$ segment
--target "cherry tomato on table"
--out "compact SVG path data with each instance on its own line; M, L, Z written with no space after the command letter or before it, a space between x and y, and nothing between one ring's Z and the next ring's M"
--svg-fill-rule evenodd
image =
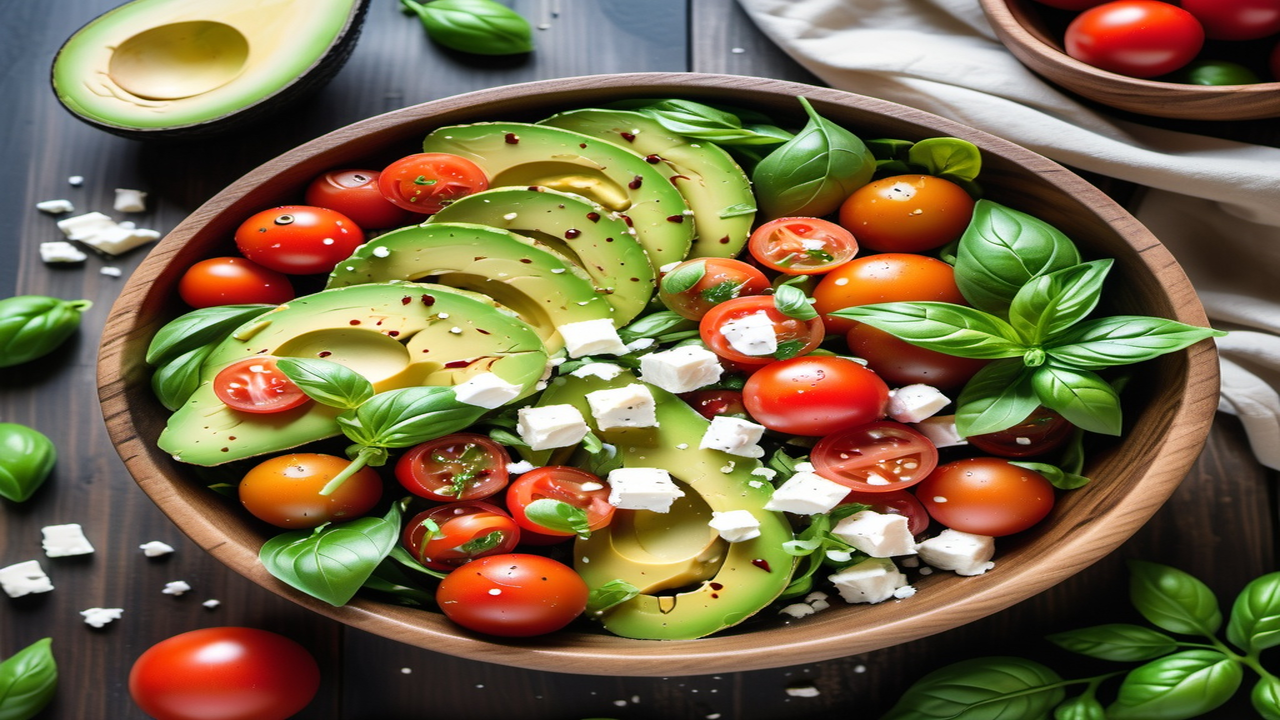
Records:
M379 171L359 169L331 170L315 178L309 185L305 194L305 202L309 205L331 209L345 215L363 229L380 229L397 227L416 222L417 215L394 204L383 195L378 185Z
M1084 11L1073 20L1066 29L1064 43L1067 54L1080 61L1107 71L1138 78L1151 78L1170 73L1192 61L1202 48L1205 35L1200 23L1192 14L1177 6L1156 0L1116 0Z
M814 309L821 314L828 333L846 333L854 326L855 321L828 317L829 313L843 308L879 303L915 301L932 301L968 304L955 283L953 266L929 256L907 253L885 253L857 258L825 275L813 290Z
M473 433L455 433L422 443L405 452L396 463L395 474L401 485L416 495L440 502L482 499L493 495L506 486L509 478L507 465L511 460L505 448L486 436Z
M283 304L295 298L294 288L286 275L241 257L218 257L200 261L188 268L179 281L178 292L183 301L194 308L200 308L236 304Z
M840 504L857 503L868 505L872 511L884 514L904 515L908 521L908 530L913 535L919 535L928 529L931 520L925 508L913 494L905 490L892 490L885 492L867 493L852 491L842 500Z
M903 490L924 480L937 465L938 455L936 446L925 436L904 424L891 421L876 421L824 436L812 449L810 458L817 474L864 494Z
M887 407L889 388L875 373L852 360L835 356L818 355L774 362L762 367L748 378L743 389L744 403L753 420L772 430L804 436L823 436L883 418Z
M434 214L455 200L488 189L489 181L483 170L473 162L460 156L444 153L417 153L397 160L383 169L378 178L378 185L385 198L402 209L421 214Z
M729 258L699 258L681 263L666 273L659 285L659 298L668 309L688 319L699 320L717 304L739 297L760 295L771 287L769 281L761 270L745 262Z
M507 637L527 637L556 631L567 625L585 610L589 593L586 583L572 568L549 558L538 555L515 553L479 558L452 572L442 580L435 596L443 613L455 623L478 632Z
M524 529L545 535L566 537L578 534L574 531L548 527L539 523L527 513L528 506L537 501L547 499L563 502L583 511L588 531L596 531L610 524L615 509L608 501L610 489L599 477L589 472L571 466L544 466L532 470L520 476L510 484L506 497L506 505L516 523Z
M1280 32L1280 0L1181 0L1180 6L1195 17L1203 26L1206 37L1218 40L1254 40Z
M283 720L296 714L311 702L319 688L320 676L318 665L310 653L295 641L268 631L243 627L215 627L186 632L161 641L144 652L133 664L128 681L129 691L135 703L148 715L157 720Z
M478 557L512 552L522 539L522 530L510 516L495 505L482 501L462 501L437 506L416 514L406 525L402 535L402 543L415 559L431 569L450 571Z
M963 188L943 178L927 175L900 175L877 180L856 190L844 202L839 211L840 224L853 233L864 248L890 252L919 252L937 248L959 238L970 222L975 202Z
M956 461L937 467L929 477L915 487L915 494L934 519L951 528L963 532L997 537L1017 533L1034 526L1052 510L1055 500L1054 488L1045 477L1034 471L1016 466L1002 458L978 457Z
M260 414L281 412L297 408L311 399L277 367L275 358L267 356L255 356L232 363L218 372L213 381L213 389L215 396L230 408L244 412Z
M265 460L254 467L243 477L238 487L239 499L246 509L256 517L275 526L294 529L312 528L331 521L354 519L368 513L381 498L383 486L380 476L372 468L364 467L345 480L337 489L327 496L319 495L325 485L349 465L349 460L336 456L314 453L292 453Z
M803 217L785 217L766 222L751 233L748 246L749 251L756 261L774 270L794 275L802 275L824 273L852 259L858 253L858 243L851 232L836 224L822 219Z
M743 365L762 365L781 359L793 358L810 352L821 343L825 335L824 327L820 318L802 320L783 314L777 307L773 296L750 296L726 301L712 308L701 320L699 326L700 336L709 349L722 358ZM764 334L773 334L772 343L756 345L755 338L757 328Z
M1013 458L1029 457L1046 453L1056 449L1064 444L1072 434L1073 426L1057 412L1041 406L1023 421L1005 430L991 433L967 437L969 443L983 452L1002 457Z
M846 344L851 354L867 361L867 365L894 387L919 383L927 384L943 390L953 390L961 387L990 361L986 360L959 357L917 346L864 323L855 323L846 335Z
M235 241L242 255L266 267L287 274L305 274L328 273L364 242L364 233L356 223L339 212L325 208L301 205L289 205L266 210L253 215L238 228L235 234Z

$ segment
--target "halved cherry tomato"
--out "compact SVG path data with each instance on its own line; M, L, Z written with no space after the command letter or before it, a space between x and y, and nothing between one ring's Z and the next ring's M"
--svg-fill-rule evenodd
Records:
M434 507L415 515L406 525L402 535L402 543L415 559L431 569L449 571L476 558L511 552L521 540L521 530L510 516L495 505L481 501L463 501Z
M975 201L963 188L946 179L928 175L899 175L875 181L856 190L844 202L839 211L840 224L853 233L864 248L888 252L919 252L937 248L960 237L971 220Z
M855 322L845 337L850 354L867 361L867 365L891 385L895 387L917 383L927 384L944 390L960 388L990 361L986 360L959 357L920 347L866 324Z
M743 400L742 392L734 390L700 390L678 395L682 399L700 414L709 420L721 415L729 415L746 418L747 414Z
M235 242L241 253L254 262L276 271L288 274L305 274L328 273L342 260L346 259L364 240L364 232L354 221L339 212L325 208L301 205L287 205L259 212L240 225L235 234Z
M418 153L396 160L382 170L378 178L379 188L386 199L403 209L422 214L434 214L457 199L485 190L489 185L489 180L482 169L473 162L463 157L446 153Z
M742 365L762 365L778 360L789 359L807 354L821 343L825 334L821 319L802 320L788 316L778 310L772 296L750 296L726 301L711 309L700 321L699 329L701 337L707 347L721 357ZM754 341L757 333L764 335L772 334L772 342L758 344Z
M270 269L243 257L218 257L200 261L188 268L179 281L178 292L183 301L194 308L202 308L234 304L280 304L292 300L295 295L291 282L284 274Z
M1203 46L1205 34L1200 22L1190 13L1179 6L1157 0L1117 0L1086 10L1072 20L1065 31L1064 46L1068 55L1082 62L1107 71L1138 78L1151 78L1170 73L1182 67L1195 58Z
M330 170L317 177L309 185L305 194L305 202L310 205L332 209L346 215L364 229L379 229L396 227L416 222L414 214L389 201L382 193L377 182L381 172L361 169Z
M299 387L278 369L275 358L267 356L255 356L232 363L218 372L213 381L213 389L215 396L230 408L245 412L262 414L281 412L301 406L310 399Z
M1017 458L1039 455L1053 450L1061 446L1072 434L1073 426L1057 412L1041 406L1022 422L1005 430L993 433L971 436L967 438L969 443L983 452L1002 457Z
M494 495L507 485L509 475L507 468L510 458L504 447L486 436L472 433L455 433L419 444L402 455L395 466L395 476L405 488L416 495L440 502L451 502L482 499Z
M365 467L348 478L331 495L321 496L320 490L351 463L346 458L316 453L291 453L266 460L253 467L238 484L239 499L246 509L257 518L279 527L295 529L313 528L330 521L350 519L362 516L371 510L381 498L383 487L382 479L373 468Z
M905 490L891 490L884 492L867 493L852 491L842 500L840 504L857 503L868 505L872 511L884 514L904 515L907 519L909 532L913 535L918 535L928 530L931 520L925 508L913 494Z
M585 610L589 593L586 583L572 568L549 558L538 555L514 553L479 558L446 576L441 582L436 594L437 601L443 613L452 621L474 631L506 637L527 637L556 631L567 625Z
M955 461L937 467L932 474L915 487L915 494L934 519L955 530L979 535L1004 536L1028 529L1044 518L1052 509L1055 499L1054 488L1045 477L1034 471L1016 466L1002 458L978 457Z
M891 421L877 421L824 436L812 449L810 457L817 474L862 493L875 493L902 490L923 481L937 465L938 453L936 446L924 435L903 424Z
M853 327L854 321L828 317L829 313L839 309L876 303L919 301L937 301L968 305L954 281L954 268L945 262L928 256L908 253L885 253L857 258L825 275L813 292L814 308L822 315L828 334L846 333Z
M506 496L506 505L512 517L522 528L544 535L567 537L579 534L571 530L548 527L537 522L527 514L528 507L536 501L546 499L566 503L584 512L588 531L594 531L609 525L614 513L614 507L607 502L611 490L599 477L584 470L569 466L543 466L525 473L512 482Z
M672 311L688 319L699 320L712 308L718 304L737 297L761 295L771 287L769 281L761 270L745 262L729 258L699 258L681 263L665 273L659 285L659 299ZM695 276L697 281L687 284L686 279Z
M767 222L751 233L748 249L756 261L774 270L793 275L803 275L824 273L852 259L858 253L858 243L850 231L834 223L817 218L799 217L784 217Z
M852 360L835 356L811 355L766 364L748 378L743 389L744 403L753 420L772 430L798 435L822 436L884 418L890 389L874 372Z

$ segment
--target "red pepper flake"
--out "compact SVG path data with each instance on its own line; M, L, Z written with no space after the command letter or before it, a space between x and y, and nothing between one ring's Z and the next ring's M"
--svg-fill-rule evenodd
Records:
M579 143L579 147L583 149L587 148L588 147L586 143Z
M332 355L332 351L321 351L316 355L320 358L324 358L329 356Z
M436 300L434 297L424 293L421 297L421 301L423 305L429 307L435 304Z
M621 137L625 140L629 142L634 142L636 136L632 133L623 131L619 133Z
M637 277L632 277L628 279L632 282L638 282L641 280Z
M397 337L400 333L400 331L396 330L389 330L386 334L390 337L395 338L393 337Z
M491 333L492 332L479 328L475 328L476 332L477 332L484 335L490 335Z
M653 164L658 164L664 160L658 155L654 154L651 154L645 157L646 162Z
M359 320L354 319L348 322L352 326L356 326L361 325L361 321Z
M631 218L627 215L624 214L620 216L628 227L634 227L634 224Z
M607 237L605 240L605 242L610 243L614 242L615 239L612 237Z
M564 234L564 238L572 240L582 235L581 231L577 229L571 228L566 230Z
M758 558L751 560L751 564L767 572L771 572L770 566L767 560Z
M520 262L526 264L530 264L533 262L532 259L528 258L520 258Z
M517 134L513 133L508 133L504 136L504 140L506 144L514 145L519 143L520 139Z
M412 301L412 300L411 296L404 296L401 301L403 306L404 305L409 305Z
M674 215L666 217L667 221L675 223L682 223L684 219L684 215Z
M637 174L628 184L629 189L639 189L643 182L643 178Z
M586 217L590 221L597 224L602 216L597 212L592 211L588 213Z
M445 363L444 367L451 369L462 368L466 367L471 364L472 361L468 360L458 360Z
M228 440L230 441L234 441L237 439L236 436L228 436Z
M723 237L718 241L722 244L729 244L730 242L730 237L727 235Z
M718 591L723 589L723 584L716 582L710 582L709 587L713 590Z
M545 188L538 186L532 186L532 185L525 188L529 191L540 192L544 192Z

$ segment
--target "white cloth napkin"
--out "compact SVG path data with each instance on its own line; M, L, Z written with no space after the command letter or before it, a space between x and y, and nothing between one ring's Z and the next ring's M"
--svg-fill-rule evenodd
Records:
M796 60L833 87L917 107L1011 140L1064 164L1147 186L1135 215L1174 253L1195 286L1215 326L1232 332L1217 341L1223 362L1220 410L1240 416L1259 462L1280 470L1280 150L1164 130L1109 118L1086 108L1027 70L997 39L976 0L738 0L761 30Z

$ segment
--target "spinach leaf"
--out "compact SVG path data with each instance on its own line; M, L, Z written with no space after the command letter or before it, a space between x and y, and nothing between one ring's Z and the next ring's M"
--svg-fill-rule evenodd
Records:
M1238 595L1232 607L1226 632L1229 641L1247 652L1254 652L1280 645L1280 572L1273 572L1254 579Z
M1049 667L1027 659L997 656L977 658L947 666L928 674L909 687L902 698L881 720L995 720L1001 718L1028 720L1047 718L1052 708L1065 698L1062 678Z
M1000 431L1021 423L1041 404L1031 384L1032 371L1024 366L1020 360L1008 359L990 363L977 372L965 386L957 398L956 429L960 435L966 437Z
M160 365L200 347L221 341L237 328L251 319L263 314L276 306L261 304L243 304L212 307L194 310L176 318L161 328L152 339L145 356L146 362L151 365Z
M51 649L51 638L43 638L19 651L9 658L0 663L0 720L26 720L35 716L53 699L58 681L58 668Z
M1101 295L1102 285L1113 261L1108 259L1084 263L1041 275L1030 280L1014 296L1008 311L1010 323L1028 345L1037 345L1068 329L1087 316L1096 307Z
M527 20L511 9L493 0L434 0L422 4L414 0L401 0L403 7L418 16L429 38L441 45L459 51L484 55L503 55L527 53L534 49L531 26Z
M341 364L320 359L282 357L277 360L277 367L307 395L318 402L329 406L347 409L357 408L374 395L374 389L369 380L359 373Z
M1079 264L1080 256L1075 246L1065 235L1042 220L988 200L979 200L976 204L971 222L960 240L955 265L955 280L963 296L976 308L999 315L1004 314L1020 288L1034 277Z
M1182 349L1207 338L1225 336L1226 332L1193 326L1162 318L1143 316L1113 316L1084 322L1054 338L1045 348L1047 354L1061 362L1082 369L1097 369L1140 362Z
M1215 650L1192 649L1151 661L1129 672L1122 682L1115 702L1106 709L1109 720L1146 720L1150 718L1173 720L1197 717L1218 707L1230 699L1242 682L1244 672L1239 662Z
M1046 639L1069 651L1100 659L1119 662L1136 662L1148 660L1174 652L1177 648L1177 640L1163 633L1140 625L1114 623L1050 634Z
M335 606L345 605L369 578L377 567L397 545L400 537L401 503L393 503L387 515L381 518L366 517L339 524L326 524L314 529L287 532L269 539L261 548L259 557L266 569L276 578L301 591Z
M844 308L829 314L834 317L859 321L892 334L917 346L960 357L987 359L1022 357L1028 349L1010 324L998 317L966 306L940 302L894 302Z
M925 139L913 144L907 152L907 161L922 168L926 174L943 177L949 180L964 182L971 182L977 178L981 168L981 155L978 147L967 141L952 137L939 137Z
M1128 564L1130 575L1130 598L1136 609L1152 624L1173 633L1212 637L1222 624L1223 618L1214 594L1203 582L1176 568L1132 559Z

